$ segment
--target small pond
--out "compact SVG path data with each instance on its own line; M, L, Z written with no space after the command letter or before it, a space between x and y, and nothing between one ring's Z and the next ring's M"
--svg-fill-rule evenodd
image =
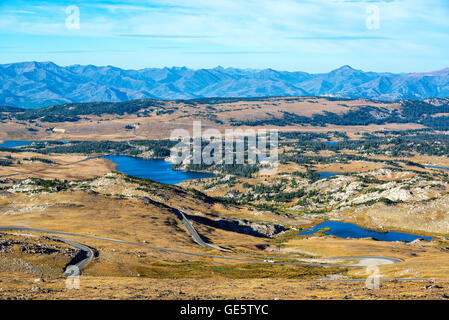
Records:
M384 232L378 232L365 229L361 228L354 224L335 221L327 221L313 227L310 230L301 232L300 235L310 235L315 233L322 229L327 228L331 229L323 233L326 235L331 235L343 238L366 238L370 237L380 241L403 241L410 242L417 239L422 239L429 240L433 238L399 232L394 232L390 231Z
M26 146L33 142L34 141L27 141L11 140L7 140L2 143L0 143L0 147L8 148L12 148L17 147Z

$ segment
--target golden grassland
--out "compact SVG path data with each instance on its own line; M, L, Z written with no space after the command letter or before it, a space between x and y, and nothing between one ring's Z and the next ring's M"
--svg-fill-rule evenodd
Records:
M365 268L347 269L268 265L195 257L161 252L150 249L92 239L64 236L64 238L88 245L98 250L99 254L83 272L81 291L65 290L63 278L55 274L53 262L46 259L23 255L18 257L39 266L52 265L53 272L44 273L45 282L37 284L32 282L38 275L22 274L18 277L3 273L0 277L3 297L16 297L23 293L28 299L89 298L113 299L180 298L227 298L242 297L258 299L271 298L341 298L349 294L354 298L437 298L444 290L429 291L420 283L411 282L404 284L410 291L398 292L390 282L380 291L367 291L361 283L331 282L310 282L299 279L319 280L333 274L364 279ZM2 225L19 225L120 239L149 245L200 253L221 254L212 250L201 248L193 242L183 226L172 214L163 208L143 203L139 200L125 199L102 195L92 195L85 192L61 192L35 195L16 194L3 198L0 207L14 206L16 214L1 215ZM404 262L393 265L380 266L381 274L386 277L441 277L447 273L449 254L439 248L445 243L415 245L379 242L371 240L347 240L324 237L303 239L288 237L281 243L280 251L276 251L277 246L270 240L212 228L195 223L199 233L209 239L212 243L238 251L251 252L259 255L328 257L362 255L376 255L402 258ZM39 204L54 204L43 210L35 207ZM244 283L251 283L260 289L254 290ZM20 208L33 208L23 212Z
M90 161L73 164L70 164L87 158L87 156L81 155L46 155L29 152L16 153L0 152L0 157L9 156L13 157L15 162L20 161L20 165L16 164L9 166L0 166L0 176L5 176L13 174L22 174L15 178L35 177L45 179L73 180L88 179L103 175L114 169L116 165L105 159L98 158L89 160ZM55 163L51 164L45 163L38 161L28 161L23 159L31 159L36 158L51 160ZM28 172L44 169L47 168L46 170L30 174ZM62 165L61 167L49 168L49 167L56 165Z
M171 132L175 129L183 128L191 132L193 121L201 120L203 129L214 128L223 131L227 128L236 129L231 125L231 121L250 121L281 118L284 111L301 116L311 117L315 114L322 114L326 111L340 114L348 112L358 107L368 105L379 108L396 109L400 107L398 103L388 104L361 99L349 101L332 101L323 98L305 97L283 97L248 101L243 101L211 105L207 103L194 105L171 101L164 102L164 108L174 112L170 114L159 114L154 113L146 117L139 117L135 114L115 115L106 114L100 117L92 115L83 116L83 120L72 122L51 123L36 121L32 128L38 131L29 132L30 124L22 121L5 121L0 123L0 140L59 140L63 141L80 140L107 140L122 141L134 139L168 139ZM239 129L277 129L281 131L314 132L318 133L332 131L344 132L351 138L357 138L361 133L388 130L406 130L423 128L422 125L410 123L406 124L392 124L381 125L355 126L342 126L334 125L320 126L300 125L278 126L240 126ZM65 130L65 132L51 132L54 127ZM131 130L125 129L127 125L134 126Z
M380 290L366 290L364 282L319 280L336 274L349 279L366 277L366 268L326 268L261 264L206 258L157 251L152 249L92 239L64 236L64 238L85 244L98 250L98 257L83 271L80 290L65 290L65 279L59 273L69 258L55 256L50 259L40 256L21 254L0 254L1 258L22 260L47 270L41 275L12 271L0 271L0 298L53 299L234 299L342 299L436 299L449 297L447 280L400 281L382 282ZM26 172L50 166L42 163L22 161L34 156L52 160L58 163L68 163L84 159L82 155L40 155L29 153L15 153L10 155L20 160L22 164L11 167L0 167L0 175L21 172L20 180L30 176L48 179L68 180L77 183L82 179L92 179L86 188L77 188L56 192L29 192L7 193L0 195L0 225L17 225L118 239L152 246L206 254L229 255L201 247L195 243L172 209L181 208L192 214L200 214L206 219L214 219L218 216L269 222L305 228L320 218L281 215L244 206L231 206L201 198L188 188L202 189L201 185L187 182L179 186L165 187L159 184L140 185L136 179L127 180L112 172L115 166L107 160L97 159L66 167L55 168L32 174ZM287 236L277 241L224 230L194 221L196 230L211 243L234 251L254 254L259 256L306 257L323 258L357 256L384 256L404 259L401 263L379 266L382 278L444 278L449 270L449 243L444 238L411 244L381 242L368 239L340 239L328 236L304 237ZM318 165L316 170L333 172L362 172L379 169L379 164L356 161L348 164ZM235 188L243 191L243 183L272 182L279 177L272 175L239 180ZM449 160L439 157L417 156L412 159L419 163L447 164ZM306 170L302 166L287 164L279 168L279 174ZM148 203L132 197L143 196L150 192L155 202ZM222 195L227 189L223 187L207 194ZM398 220L407 230L413 230L414 225ZM370 225L358 215L354 220L362 225ZM34 282L38 275L45 282ZM102 177L96 183L93 177ZM392 207L385 207L386 213Z
M378 266L381 274L383 278L391 279L410 278L444 278L449 270L449 253L441 248L449 244L449 241L422 241L415 243L406 243L374 241L369 239L344 239L329 236L325 237L314 237L303 239L292 239L284 244L284 250L290 253L294 253L297 247L301 253L313 254L320 257L342 257L365 256L385 256L402 259L403 262ZM359 268L349 269L347 275L358 278L363 277L365 270Z
M195 244L175 214L167 208L151 204L144 204L142 200L132 199L122 199L104 195L92 195L82 191L74 192L69 191L56 193L44 193L33 195L17 194L0 199L0 207L5 208L0 211L2 225L31 227L105 237L140 243L145 241L153 246L159 247L198 252L203 252L203 249ZM262 239L212 228L198 224L198 231L211 240L214 244L232 248L236 247L251 248L264 243Z
M449 280L395 281L381 281L379 289L368 290L364 281L286 279L276 277L270 278L238 279L220 278L192 279L155 279L140 277L110 277L80 276L80 290L66 289L66 278L44 278L44 282L35 283L35 277L21 273L0 273L0 298L35 299L106 299L121 300L125 299L152 300L162 300L205 299L209 300L222 299L262 300L287 299L327 300L354 299L372 300L379 299L399 300L406 299L449 299Z

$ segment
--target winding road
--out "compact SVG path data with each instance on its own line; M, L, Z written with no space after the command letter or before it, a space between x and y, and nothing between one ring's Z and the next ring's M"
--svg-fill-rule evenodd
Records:
M10 230L35 232L85 238L113 242L142 247L163 252L210 258L255 263L265 263L285 265L300 266L333 267L363 267L373 265L389 264L402 262L401 259L379 256L319 258L306 259L287 257L265 257L263 260L251 258L247 258L253 256L233 252L205 242L197 232L194 227L181 210L173 208L178 215L195 242L201 246L214 249L234 255L233 257L227 256L221 256L189 252L171 249L156 247L143 244L116 239L85 235L66 232L18 226L0 226L0 230ZM93 250L85 245L75 242L58 238L57 240L61 241L82 251L85 252L86 258L74 265L81 269L91 262L94 256ZM103 157L106 155L99 155L68 163L55 165L32 171L1 176L0 178L5 178L40 172L50 169L71 165ZM356 264L337 264L305 262L287 262L284 260L309 261L328 261L361 260ZM67 276L69 275L66 271L63 275ZM238 255L246 258L234 257Z
M74 247L84 252L86 257L80 261L73 265L74 266L75 266L80 270L86 266L94 258L94 254L93 250L89 247L85 245L75 242L58 238L54 240L56 240L61 241L65 243L70 246ZM67 268L64 274L64 276L69 276L73 273L71 269Z
M284 262L278 260L286 260L286 258L276 257L266 258L265 260L244 258L221 256L207 254L195 253L177 250L151 246L139 243L131 242L117 239L93 236L72 233L27 227L13 226L0 226L0 230L22 231L37 232L50 234L63 235L75 237L79 237L112 242L125 244L135 246L171 253L210 258L217 259L256 263L270 263L282 265L301 266L332 267L362 267L366 265L356 264L342 265L338 264L316 263ZM395 263L402 262L401 259L387 257L374 256L370 257L354 257L334 258L316 259L319 260L327 260L331 259L344 260L371 260L376 263L367 265L390 264ZM77 265L80 269L88 264L93 259L93 252L89 247L71 241L59 239L70 245L72 245L80 249L89 252L87 258L79 262ZM289 258L293 260L297 258ZM297 260L301 260L299 257Z
M222 248L205 242L197 232L193 225L192 224L187 218L183 212L178 209L174 208L179 214L181 218L182 223L183 223L195 242L201 246L206 247L207 247L225 252L232 252L230 251Z

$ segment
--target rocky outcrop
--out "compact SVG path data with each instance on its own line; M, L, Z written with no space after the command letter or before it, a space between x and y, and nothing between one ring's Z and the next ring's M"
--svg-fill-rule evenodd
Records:
M75 254L76 250L69 248L65 248L53 245L43 245L39 244L31 243L10 239L2 239L0 242L0 253L10 253L18 250L22 253L34 255L44 255L59 254L65 256L72 256Z
M252 236L268 238L271 238L290 229L278 224L274 224L258 222L252 222L247 220L239 219L233 219L222 217L215 220L200 216L192 215L185 215L189 220L216 228L228 231L247 234Z

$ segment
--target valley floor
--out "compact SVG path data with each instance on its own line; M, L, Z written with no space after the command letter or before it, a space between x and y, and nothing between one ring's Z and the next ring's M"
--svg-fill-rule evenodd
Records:
M0 150L0 226L18 226L67 232L88 237L48 234L44 232L0 230L0 298L6 299L449 299L449 228L449 176L444 167L449 166L449 160L444 156L447 140L437 143L425 133L410 131L383 137L380 133L371 134L362 141L338 138L340 134L283 136L281 142L281 166L276 174L265 176L258 173L238 172L220 166L205 168L216 177L170 185L132 177L116 171L114 163L100 158L87 158L98 153L59 152L59 148L75 148L84 144L73 142L56 148L53 144L36 145L12 151ZM409 242L385 242L372 239L344 239L326 235L323 229L312 235L297 235L301 231L327 219L351 222L380 231L395 230L430 236L434 239ZM82 271L79 290L67 289L63 270L81 255L80 250L58 241L57 237L81 243L91 248L96 255ZM379 289L368 289L365 281L373 269L362 263L366 256L391 258L396 263L378 264L375 270L382 280ZM341 147L329 145L322 139L337 140ZM422 148L410 151L406 148L412 142ZM132 141L119 148L136 148ZM294 265L290 262L314 264L320 265ZM321 177L322 172L336 175ZM194 237L193 227L201 241ZM150 151L139 145L141 152ZM398 142L388 144L394 137ZM127 242L113 242L111 238ZM99 145L86 145L95 149ZM255 259L249 261L234 258Z
M235 279L218 278L202 279L155 279L124 277L103 277L81 276L79 290L66 288L65 278L37 278L22 273L10 274L0 273L0 299L103 299L120 300L125 299L148 300L190 300L194 299L211 300L217 299L268 300L280 299L291 300L315 300L319 299L328 300L354 299L373 300L399 300L418 299L422 300L449 299L449 280L382 281L378 289L367 289L365 281L275 279L277 278Z

